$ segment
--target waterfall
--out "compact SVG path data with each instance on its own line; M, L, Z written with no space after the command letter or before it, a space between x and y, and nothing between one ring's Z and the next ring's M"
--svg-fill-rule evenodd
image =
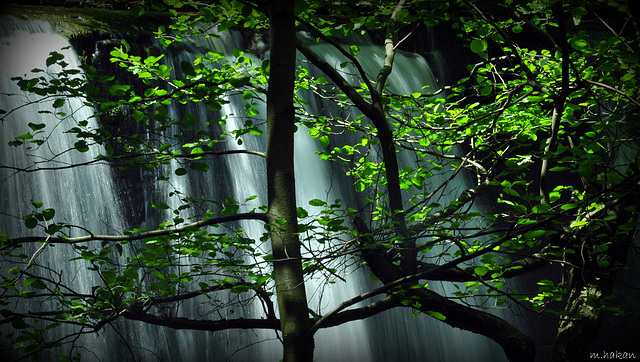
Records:
M439 321L423 316L412 316L409 309L394 309L366 320L364 329L368 331L369 344L372 349L370 353L376 361L496 361L507 360L501 348L494 342L486 337L451 327ZM422 56L398 51L394 60L394 70L388 80L389 91L396 94L405 94L435 92L438 88L436 78L430 66ZM383 64L384 50L362 39L357 57L368 76L375 76ZM345 110L316 98L304 98L309 100L310 114L323 109L324 115L354 118L360 113L353 110ZM331 45L321 43L311 47L338 70L346 59ZM449 284L438 282L429 282L429 288L443 295L451 295L456 290ZM408 166L415 167L415 155L409 152L400 152L399 157L400 168ZM355 86L362 81L353 75L358 73L353 66L343 67L342 74ZM434 174L430 180L434 186L443 183L451 174ZM451 195L445 195L448 191L442 190L435 198L444 205L453 200ZM359 284L374 287L368 276L359 274ZM343 199L356 198L353 194L353 187L350 187L352 195L345 190ZM453 187L463 189L470 187L463 183L458 183ZM505 318L500 310L491 311ZM348 289L347 293L355 293L355 290ZM313 75L319 78L322 74L317 73ZM424 85L430 86L423 90ZM409 197L405 193L405 200Z
M30 170L53 168L58 170L19 173L9 168L0 169L0 211L2 234L25 236L22 216L37 211L32 202L41 202L44 209L55 208L55 215L51 222L62 222L83 226L97 233L120 233L123 229L118 200L110 170L105 166L69 167L74 164L92 161L100 151L95 147L84 153L74 150L75 137L59 132L83 120L91 120L92 110L82 104L82 99L75 98L67 99L65 105L57 109L58 115L40 113L50 111L53 100L40 102L36 95L7 96L22 93L11 77L28 75L35 68L56 72L60 69L54 65L47 68L45 61L53 51L63 54L68 62L77 62L77 58L66 39L56 34L48 23L36 22L19 22L11 17L0 22L3 26L0 43L0 103L5 110L18 109L0 123L0 142L4 150L0 156L2 166ZM70 247L58 245L47 245L33 262L51 268L50 277L54 277L56 272L62 272L59 276L63 281L72 281L78 293L88 293L97 282L91 274L84 271L89 265L80 261L68 262L75 255ZM97 349L97 354L109 354L108 348L99 342L106 337L102 335L86 334L80 342ZM42 147L28 142L11 149L7 145L17 136L32 133L35 139L49 139ZM37 310L37 305L27 301L19 307L24 311ZM70 228L69 236L85 235L81 229ZM45 124L39 133L30 128L28 124ZM34 254L40 245L23 250L30 255ZM45 234L39 226L35 231L39 235ZM36 102L24 108L19 107L27 102ZM72 329L62 329L68 333ZM112 331L105 330L109 336Z
M56 210L55 221L85 226L95 233L116 234L133 227L156 227L158 222L175 216L168 212L148 211L147 224L131 226L120 205L122 190L116 189L113 171L105 164L59 170L16 174L6 169L0 170L0 212L2 233L25 236L22 215L34 212L33 201ZM504 360L504 353L495 343L485 337L452 328L427 316L411 316L411 310L391 310L369 319L319 331L316 340L316 360L321 361L415 361ZM280 360L281 348L274 332L236 330L217 332L178 331L125 321L96 333L87 334L80 342L93 352L84 354L85 359L107 361L132 360L126 344L130 344L143 361L221 361ZM67 115L42 114L38 111L51 110L50 103L34 104L10 115L0 126L0 141L4 150L15 136L30 132L29 122L46 124L44 132L36 137L49 137L46 146L23 145L0 154L1 165L23 168L61 167L93 160L101 150L93 146L87 153L74 150L75 137L58 132L81 120L92 120L90 108L82 106L82 99L71 99L60 111ZM175 170L182 166L175 160L159 173L170 174L170 183L155 183L146 189L144 198L147 203L167 203L172 209L179 206L179 197L167 197L174 189L186 195L205 195L213 199L229 196L239 201L258 194L252 205L264 205L266 192L264 162L254 156L242 154L212 161L209 173L175 176ZM77 67L77 58L66 40L54 32L47 23L19 22L13 20L1 22L9 29L3 29L0 50L1 93L20 93L9 78L29 74L32 68L43 68L50 51L61 52L72 66ZM295 158L298 204L310 210L308 200L319 199L331 203L340 198L346 205L357 197L349 180L330 164L315 155L322 147L301 126L295 137ZM346 269L343 276L348 282L325 286L309 280L306 288L311 298L310 307L319 313L325 313L344 300L360 294L374 283L362 272L351 273ZM392 90L406 94L419 91L424 84L436 85L425 59L414 55L401 53L396 57L395 70L389 81ZM90 265L77 261L66 266L73 253L68 247L50 245L36 259L71 278L78 289L86 291L100 282L82 270ZM171 51L165 61L176 70L182 60L190 59L202 49L224 52L230 59L233 48L242 49L240 36L226 34L219 40L209 40L205 43L186 43L183 48ZM220 112L227 120L227 130L243 127L239 116L244 112L241 99L233 98ZM359 56L368 72L374 72L381 64L381 49L371 44L363 44ZM203 122L211 115L205 108L190 106L170 108L170 116L179 118L190 112ZM230 149L264 150L264 138L249 137L241 144L231 141L224 145ZM182 304L176 309L161 312L183 317L194 316L202 312L196 302ZM309 113L344 111L307 95ZM24 102L35 98L1 95L0 103L4 109L18 108ZM238 223L237 227L246 230L246 237L258 239L262 232L262 224ZM330 47L320 44L313 47L328 60L338 62L339 56ZM254 305L242 310L225 309L220 312L251 316L259 312L259 306ZM444 294L445 288L435 283L429 286ZM81 229L70 229L71 235L85 235ZM260 108L257 122L267 113ZM36 305L25 305L23 310L31 310ZM45 359L58 360L52 354ZM401 69L412 69L404 74Z

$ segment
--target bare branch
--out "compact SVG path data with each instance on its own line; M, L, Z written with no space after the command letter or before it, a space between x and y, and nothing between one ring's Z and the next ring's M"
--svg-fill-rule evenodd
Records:
M155 325L167 327L174 329L182 329L208 331L217 331L231 329L263 329L280 330L280 320L271 318L267 319L247 319L243 318L233 319L209 320L193 320L188 318L178 317L167 317L150 314L143 311L125 311L121 314L125 319L136 320Z
M60 237L52 237L48 239L48 243L74 244L100 240L103 241L122 241L139 240L147 238L178 234L193 228L200 228L217 224L243 220L255 220L268 222L268 218L266 214L262 213L241 213L227 216L222 216L171 228L155 230L147 232L137 233L129 235L99 235L93 234L86 236L66 238ZM8 239L5 244L0 249L3 249L15 246L19 244L41 242L48 238L44 237L21 237L23 238Z
M393 40L396 32L396 17L399 11L403 9L406 1L404 0L400 0L392 13L386 30L385 45L384 44L385 52L385 56L383 66L378 75L376 83L376 96L380 97L383 92L388 77L392 71L395 53L395 45ZM374 102L378 101L374 97Z
M368 318L372 316L396 307L405 307L400 303L401 299L395 296L391 295L383 299L359 308L341 312L328 319L324 319L318 324L318 328L325 328L337 326L349 322Z

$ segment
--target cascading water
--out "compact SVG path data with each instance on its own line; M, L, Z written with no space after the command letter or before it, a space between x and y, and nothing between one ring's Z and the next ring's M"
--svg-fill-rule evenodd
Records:
M375 360L388 360L417 361L424 360L445 361L472 360L481 361L488 360L497 361L505 358L501 349L497 344L485 337L451 327L435 320L413 316L406 310L394 309L368 319L365 327L369 332L370 345L373 349L371 353ZM406 94L434 92L438 89L436 79L424 58L416 55L398 52L394 60L394 71L388 79L389 91L396 94ZM370 76L377 74L383 63L384 51L378 46L368 43L363 39L365 43L359 45L358 58L366 74ZM310 114L322 110L324 115L350 118L354 118L360 113L353 110L345 110L316 98L304 98L310 100ZM311 47L337 69L341 68L340 64L346 60L331 44L318 44ZM450 295L455 291L453 287L444 283L430 282L429 288L443 295ZM414 155L408 151L399 154L401 167L415 167ZM347 67L342 70L343 75L354 85L359 84L360 78L348 76L358 74L354 67ZM443 190L433 198L445 205L452 200L452 196L445 196L450 190ZM428 181L434 185L442 184L451 174L447 173L439 175L436 174ZM366 284L370 282L369 277L360 275L359 283ZM451 187L463 189L469 186L459 182ZM409 348L387 348L390 346L412 346ZM343 198L356 196L345 193ZM498 309L493 312L505 317ZM314 74L317 78L323 74ZM406 69L412 72L402 72Z
M406 361L499 360L505 357L498 346L486 338L452 328L429 318L411 316L408 310L393 310L366 320L319 331L316 340L316 359L320 361ZM2 232L13 236L23 229L23 220L10 218L34 212L31 200L56 209L55 220L84 226L94 232L117 234L130 227L121 212L111 170L104 165L14 174L4 169L0 171ZM82 342L93 352L85 356L108 361L132 359L122 337L132 348L142 348L141 359L146 361L165 360L279 360L282 350L273 332L206 332L176 331L135 322L117 324L118 334L107 328L99 334L88 334ZM211 161L211 169L216 175L176 177L175 170L181 166L175 160L168 168L171 183L160 183L144 197L150 202L171 204L175 208L179 206L179 197L166 197L173 189L187 195L206 195L213 199L228 196L240 201L250 196L266 194L264 162L257 157L244 155L226 155L224 160ZM18 93L9 77L26 75L34 68L41 68L50 51L62 52L69 44L46 24L5 21L1 46L2 93ZM338 198L347 203L355 198L349 180L333 177L335 172L328 163L313 154L322 148L301 129L296 135L296 175L299 206L308 207L308 200L320 199L331 203ZM47 146L25 150L16 159L17 152L2 152L1 165L35 169L45 167L62 167L92 160L99 151L95 146L83 153L75 151L73 136L52 131ZM30 131L27 122L46 123L45 132L67 128L66 123L91 118L81 99L73 99L62 110L67 116L41 115L38 110L50 110L49 104L31 106L13 114L1 124L0 141L4 147L16 136ZM329 311L341 301L359 294L372 282L362 272L345 275L349 283L326 287L309 280L307 289L312 298L310 306L319 313ZM391 88L404 95L419 91L423 84L435 84L427 63L420 57L400 54L396 57L394 74L389 80ZM88 266L82 263L67 265L69 256L62 247L49 246L37 257L40 264L53 266L73 281L79 290L99 284L82 271ZM190 59L200 47L229 54L233 48L242 49L239 37L223 37L221 41L186 47L166 59L177 70L182 59ZM227 118L227 130L243 127L239 115L244 113L240 99L233 98L220 112ZM372 45L363 45L359 57L366 69L373 74L381 65L380 48ZM231 149L264 150L264 141L251 136L241 145L232 141L225 146ZM177 309L163 312L182 317L194 316L202 312L196 303L183 303ZM343 112L336 107L309 96L308 112ZM179 119L186 111L204 122L209 115L205 108L172 109L169 114ZM0 100L5 109L19 108L26 98L2 96ZM262 232L261 224L240 224L248 237L258 239ZM339 57L335 51L324 45L314 45L314 49L330 61ZM77 61L72 51L68 48L64 53L66 61ZM257 305L242 311L248 315L259 311ZM167 213L149 220L174 217ZM71 229L72 235L84 234L80 229ZM435 285L429 285L439 292L446 292ZM260 196L254 204L265 204ZM411 73L403 74L401 69L411 69ZM216 183L220 175L224 181Z
M0 43L0 102L4 109L18 109L0 123L0 141L5 148L15 137L33 132L28 123L44 125L43 132L34 134L36 139L48 139L42 147L26 141L16 149L0 154L3 168L0 172L0 214L2 218L2 232L11 235L19 235L24 232L24 221L20 216L37 211L32 202L42 202L42 208L55 208L55 216L51 222L63 222L74 225L80 225L99 233L121 232L123 228L119 207L111 174L109 168L92 166L74 168L73 165L93 160L100 150L93 148L84 154L74 150L75 137L55 131L69 128L79 120L91 119L91 109L82 105L82 99L68 99L57 115L39 113L51 109L51 100L41 101L37 96L7 96L7 94L22 94L11 77L28 75L32 69L38 68L53 72L59 71L58 67L52 66L47 69L44 62L52 51L62 53L68 61L75 62L77 58L66 39L54 33L49 24L38 22L19 22L11 17L0 22L3 26ZM77 292L84 293L89 292L95 281L84 269L91 266L80 262L69 263L68 259L74 256L70 249L64 246L47 245L31 262L50 267L52 279L58 271L62 281L72 280ZM105 337L93 334L84 336L83 343L98 348L97 354L104 354L109 350L97 341ZM80 228L69 228L70 236L85 234ZM20 306L25 311L37 309L35 305L27 303ZM31 173L15 172L21 170L34 171L48 168L58 169ZM19 108L28 102L36 102L25 108ZM35 255L37 248L25 250ZM41 235L42 229L35 229Z

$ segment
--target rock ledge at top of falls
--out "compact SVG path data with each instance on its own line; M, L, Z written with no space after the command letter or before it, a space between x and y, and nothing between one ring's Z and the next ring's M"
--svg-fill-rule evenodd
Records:
M32 20L50 22L57 33L68 39L86 36L93 33L114 34L131 34L144 32L152 35L159 25L168 25L171 21L169 13L153 12L147 12L143 21L137 19L127 10L118 10L99 8L84 8L53 6L25 5L11 3L0 5L0 22L2 17L11 16L23 20Z

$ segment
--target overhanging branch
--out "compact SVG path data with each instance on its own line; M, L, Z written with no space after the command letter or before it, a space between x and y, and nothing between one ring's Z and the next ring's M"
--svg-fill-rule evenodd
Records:
M392 295L391 295L381 300L374 302L363 307L344 311L339 313L328 319L324 319L321 323L319 323L317 328L326 328L340 325L352 321L365 319L393 308L403 306L400 299Z
M254 220L268 222L267 214L262 213L242 213L233 215L217 217L176 227L132 234L130 235L101 235L93 234L86 236L65 238L61 237L53 237L49 238L43 237L27 237L8 239L0 249L4 249L15 246L20 244L29 243L41 242L47 239L47 243L74 244L95 241L129 241L176 234L187 231L194 228L201 228L217 224L243 220Z
M167 327L174 329L199 330L212 332L216 331L232 329L261 329L280 330L280 320L271 318L269 319L247 319L243 318L233 319L209 320L193 320L188 318L178 317L169 317L159 316L140 311L124 311L121 316L127 319L141 321L150 324Z

